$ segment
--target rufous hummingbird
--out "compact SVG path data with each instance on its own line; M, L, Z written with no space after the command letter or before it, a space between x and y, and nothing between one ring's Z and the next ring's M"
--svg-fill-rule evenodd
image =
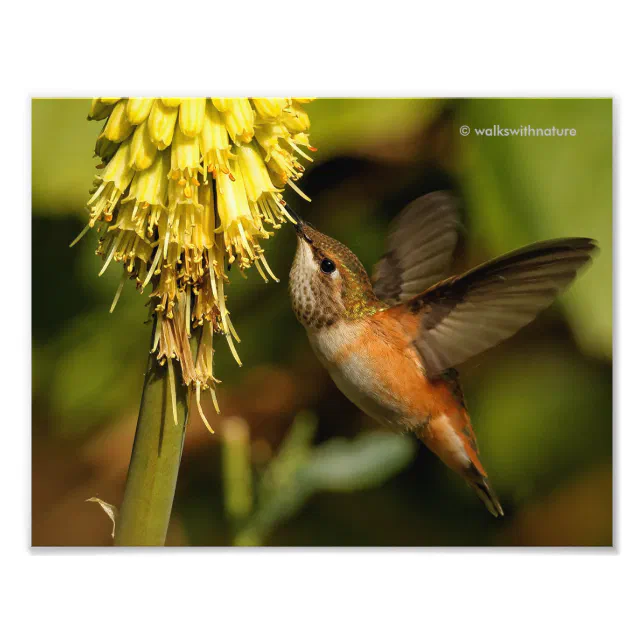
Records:
M565 238L535 243L498 257L457 276L445 278L458 237L458 202L449 192L439 191L418 198L398 215L390 227L387 252L376 265L372 282L360 261L347 247L297 218L297 248L290 274L290 295L295 316L306 329L312 348L341 391L358 407L382 425L399 432L413 432L435 455L467 481L494 516L503 516L503 508L492 489L481 459L455 366L506 339L535 318L576 275L589 260L597 244L588 238Z

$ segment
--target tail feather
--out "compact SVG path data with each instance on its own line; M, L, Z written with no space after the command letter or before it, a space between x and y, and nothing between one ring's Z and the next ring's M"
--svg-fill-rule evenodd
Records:
M495 517L504 516L504 511L496 495L489 484L487 475L479 458L476 440L456 375L443 373L443 382L434 381L437 393L445 392L447 386L448 396L457 398L458 406L449 414L442 413L431 418L428 424L416 432L420 440L451 469L464 479L480 498L489 512Z
M468 484L476 493L482 501L489 512L495 517L504 516L504 512L499 500L490 485L487 478L481 475L478 471L474 471L468 478Z

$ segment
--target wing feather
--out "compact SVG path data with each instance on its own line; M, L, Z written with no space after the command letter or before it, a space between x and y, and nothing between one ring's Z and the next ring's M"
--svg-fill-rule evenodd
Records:
M396 304L407 301L427 289L445 276L458 238L457 229L459 224L458 203L454 196L445 191L436 191L416 199L399 214L392 223L388 237L387 252L375 266L373 279L374 291L377 297L390 304Z
M420 317L415 344L424 361L429 377L460 363L508 338L530 322L544 309L550 305L560 291L570 284L582 267L589 262L596 247L595 241L585 238L567 238L533 244L483 264L460 276L446 279L400 306Z

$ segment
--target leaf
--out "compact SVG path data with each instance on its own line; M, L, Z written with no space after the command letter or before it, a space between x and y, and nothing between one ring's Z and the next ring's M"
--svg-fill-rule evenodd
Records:
M412 437L378 432L366 433L351 441L344 439L333 439L315 448L309 447L318 421L310 412L302 412L296 419L279 454L264 474L260 483L258 508L234 539L235 545L257 545L264 543L276 526L296 514L317 491L327 490L341 492L348 492L378 486L409 464L414 456L417 444Z
M115 537L116 521L118 517L118 508L104 501L97 497L92 497L86 500L86 502L93 502L98 503L111 520L112 522L112 530L111 535L113 539Z
M315 450L309 461L299 473L299 478L307 482L311 487L319 490L350 491L363 489L380 485L408 465L414 457L417 445L413 437L379 432L369 432L361 435L351 441L339 438L330 440Z

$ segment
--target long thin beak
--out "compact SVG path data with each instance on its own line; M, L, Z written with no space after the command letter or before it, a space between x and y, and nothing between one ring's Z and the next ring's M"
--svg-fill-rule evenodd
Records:
M302 219L288 204L285 204L285 208L291 216L296 222L294 225L295 229L297 235L302 238L309 243L313 243L311 239L306 233L304 229L305 222Z

